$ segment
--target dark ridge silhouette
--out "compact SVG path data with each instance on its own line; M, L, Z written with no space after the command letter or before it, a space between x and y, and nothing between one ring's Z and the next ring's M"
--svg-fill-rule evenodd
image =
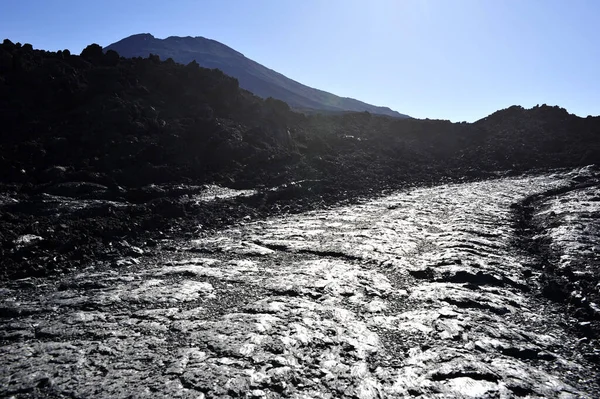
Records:
M217 69L205 69L193 61L184 66L169 59L161 61L157 55L127 59L110 50L106 52L96 44L88 46L78 57L66 51L47 52L6 40L0 47L0 116L2 123L0 167L3 181L23 181L38 184L48 181L46 169L58 165L101 176L94 179L125 185L139 185L177 181L218 182L248 187L286 183L295 179L330 179L358 186L378 186L414 178L414 173L458 174L583 165L599 161L600 117L579 118L558 107L541 106L528 110L518 106L499 111L475 123L453 123L441 120L399 119L362 112L325 115L309 115L293 112L286 103L272 98L262 99L239 87L238 81Z
M126 38L107 46L107 50L115 50L123 57L147 57L151 54L157 54L163 61L170 58L179 63L186 64L195 60L200 66L208 68L217 68L229 75L238 79L241 87L263 98L272 97L287 102L292 108L306 112L340 112L349 111L360 112L364 111L401 118L409 117L385 107L375 106L350 98L343 98L327 92L309 87L295 81L248 58L231 48L217 41L201 37L169 37L165 39L158 39L150 34L138 34Z
M110 50L106 52L96 44L88 46L78 57L66 51L46 52L6 40L0 47L0 117L2 121L0 164L3 181L23 181L36 184L48 182L47 169L58 165L96 176L93 180L123 185L139 185L177 181L220 182L246 187L280 184L299 179L323 179L360 186L379 186L414 179L415 174L479 175L498 171L583 165L599 162L600 117L579 118L558 107L541 106L528 110L518 106L499 111L474 123L453 123L441 120L400 119L363 113L323 114L309 115L293 112L286 103L272 98L262 99L239 87L238 81L217 69L204 69L194 61L184 66L171 60L161 61L157 55L127 59Z

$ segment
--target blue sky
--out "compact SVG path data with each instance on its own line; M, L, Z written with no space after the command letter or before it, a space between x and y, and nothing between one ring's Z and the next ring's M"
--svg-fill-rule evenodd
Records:
M559 105L580 116L600 114L600 0L317 0L119 0L88 1L84 0L0 0L0 36L48 50L68 49L79 53L86 45L94 42L104 46L135 33L150 33L159 38L170 36L203 36L220 41L260 63L304 84L378 105L384 105L415 117L461 121L473 121L514 104L530 107L540 104Z

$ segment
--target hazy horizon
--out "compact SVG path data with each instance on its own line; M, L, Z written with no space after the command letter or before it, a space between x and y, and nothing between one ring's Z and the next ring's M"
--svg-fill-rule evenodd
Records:
M219 41L261 64L305 85L380 106L385 106L412 117L472 122L511 105L520 105L528 109L538 104L557 105L579 116L598 115L600 108L600 81L596 73L600 58L600 51L593 39L600 36L600 3L584 0L573 2L531 0L527 2L512 0L497 2L425 0L415 1L376 0L369 3L358 1L327 1L281 2L272 0L244 1L203 1L181 0L175 4L158 1L108 1L90 4L68 0L62 1L60 6L39 0L9 1L0 17L0 37L23 43L30 43L36 48L53 51L67 48L78 54L87 44L96 43L106 46L133 34L149 33L158 38L173 36L201 36Z

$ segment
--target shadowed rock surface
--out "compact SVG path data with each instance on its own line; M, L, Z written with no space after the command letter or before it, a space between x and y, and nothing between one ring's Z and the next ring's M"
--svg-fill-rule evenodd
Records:
M100 262L91 264L88 269L60 277L16 280L2 284L2 301L0 395L20 397L273 397L310 398L467 397L594 398L599 390L598 368L584 353L589 347L571 329L559 306L540 295L538 270L530 266L536 258L514 245L516 235L514 205L534 194L564 189L581 177L591 184L577 195L589 198L592 183L583 171L411 189L359 204L238 224L227 229L186 240L163 240L159 256L135 257L138 261L108 269ZM580 257L568 247L587 244L571 225L586 205L550 199L554 212L569 215L561 230L548 231L572 261Z
M600 181L597 167L586 167L568 175L572 179L571 184L529 196L516 206L517 211L518 245L534 258L534 274L538 276L543 296L563 306L563 310L572 322L571 328L579 337L587 357L596 363L600 362L600 350L598 344L600 329L600 257L598 244L600 240L600 206Z

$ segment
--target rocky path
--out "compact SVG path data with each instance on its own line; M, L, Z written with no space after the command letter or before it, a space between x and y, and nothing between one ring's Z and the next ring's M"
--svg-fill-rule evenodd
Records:
M531 178L505 179L410 190L363 204L244 224L190 242L166 243L163 258L133 258L112 269L92 266L81 273L54 279L27 279L4 284L0 290L0 397L166 397L170 398L273 397L309 398L466 397L592 398L598 396L598 376L578 351L579 340L566 331L562 313L536 293L536 273L526 255L514 249L511 205L528 195L565 184L573 176L558 174Z

